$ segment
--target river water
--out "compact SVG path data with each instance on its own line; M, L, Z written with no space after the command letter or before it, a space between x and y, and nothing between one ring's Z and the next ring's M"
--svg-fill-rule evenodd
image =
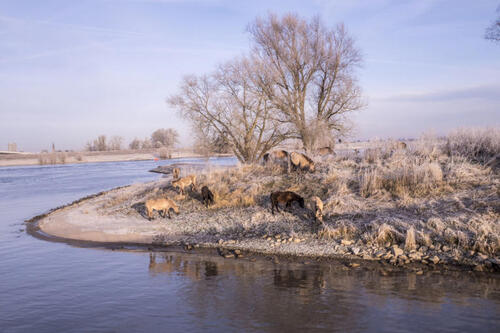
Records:
M50 166L8 167L0 168L0 332L175 332L179 331L256 332L330 331L430 332L464 331L475 332L500 332L500 279L498 275L460 272L448 273L395 273L384 275L375 270L350 269L331 263L276 262L265 260L227 259L202 252L174 252L115 251L103 249L78 247L37 239L26 233L24 220L87 195L118 186L157 179L159 175L146 172L159 164L151 161ZM233 159L218 159L212 163L227 164L235 163Z

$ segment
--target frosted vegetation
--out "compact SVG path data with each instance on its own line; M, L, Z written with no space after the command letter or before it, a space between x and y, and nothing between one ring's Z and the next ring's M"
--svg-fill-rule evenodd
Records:
M159 218L154 222L163 225L154 238L159 242L170 240L211 244L238 244L242 248L260 251L301 255L354 255L369 259L385 259L401 265L415 261L464 264L484 269L498 269L500 242L500 183L499 170L500 128L484 129L463 129L454 131L446 138L423 137L408 144L404 150L394 141L371 142L364 154L352 152L315 158L316 172L286 172L286 167L278 164L265 165L259 164L241 165L233 169L205 171L197 175L197 188L207 185L215 195L215 204L207 209L202 205L200 193L191 191L181 197L166 179L153 183L135 186L126 191L119 191L102 201L99 212L106 215L121 214L145 221L141 205L147 199L165 195L176 201L182 214L166 221ZM291 209L271 215L269 193L279 190L294 191L306 199L306 209L293 205ZM316 223L310 200L311 196L318 196L324 202L323 223ZM184 176L190 170L182 170Z

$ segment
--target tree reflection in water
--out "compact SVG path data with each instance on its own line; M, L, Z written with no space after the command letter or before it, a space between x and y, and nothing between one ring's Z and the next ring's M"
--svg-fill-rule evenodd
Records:
M474 327L475 320L481 320L482 326L494 328L499 325L500 281L499 276L461 272L426 272L423 276L410 272L400 272L387 275L376 269L348 269L343 264L327 263L305 265L292 262L273 263L264 259L255 261L236 259L227 259L217 256L195 253L150 253L149 273L154 276L165 274L185 277L183 288L178 291L178 297L188 304L201 320L209 318L230 318L227 326L247 330L285 330L308 329L349 330L357 329L394 330L452 329L465 329Z

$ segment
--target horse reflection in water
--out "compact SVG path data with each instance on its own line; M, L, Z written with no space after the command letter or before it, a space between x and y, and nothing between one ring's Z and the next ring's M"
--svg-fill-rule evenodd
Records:
M154 276L165 273L180 273L183 275L188 277L194 281L197 281L206 278L218 275L217 265L213 262L207 261L196 261L198 260L189 261L178 255L158 255L155 253L150 253L149 258L149 273Z

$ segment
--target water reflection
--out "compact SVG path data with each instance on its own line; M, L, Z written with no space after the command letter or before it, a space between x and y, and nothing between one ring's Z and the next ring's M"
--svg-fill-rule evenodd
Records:
M162 274L179 275L193 282L182 293L182 298L193 307L196 313L205 314L216 309L221 316L233 318L235 327L256 328L253 323L260 323L258 329L295 330L300 328L338 330L367 329L380 329L376 320L385 320L386 329L402 331L413 330L417 327L432 330L439 326L443 330L457 328L466 329L480 322L483 328L499 326L500 280L497 276L459 272L434 273L428 272L422 275L401 272L388 275L377 270L349 269L343 265L334 263L305 265L291 262L275 263L264 259L253 262L247 259L226 259L212 255L175 253L150 253L149 273L154 277ZM450 318L450 323L443 323L442 318Z

